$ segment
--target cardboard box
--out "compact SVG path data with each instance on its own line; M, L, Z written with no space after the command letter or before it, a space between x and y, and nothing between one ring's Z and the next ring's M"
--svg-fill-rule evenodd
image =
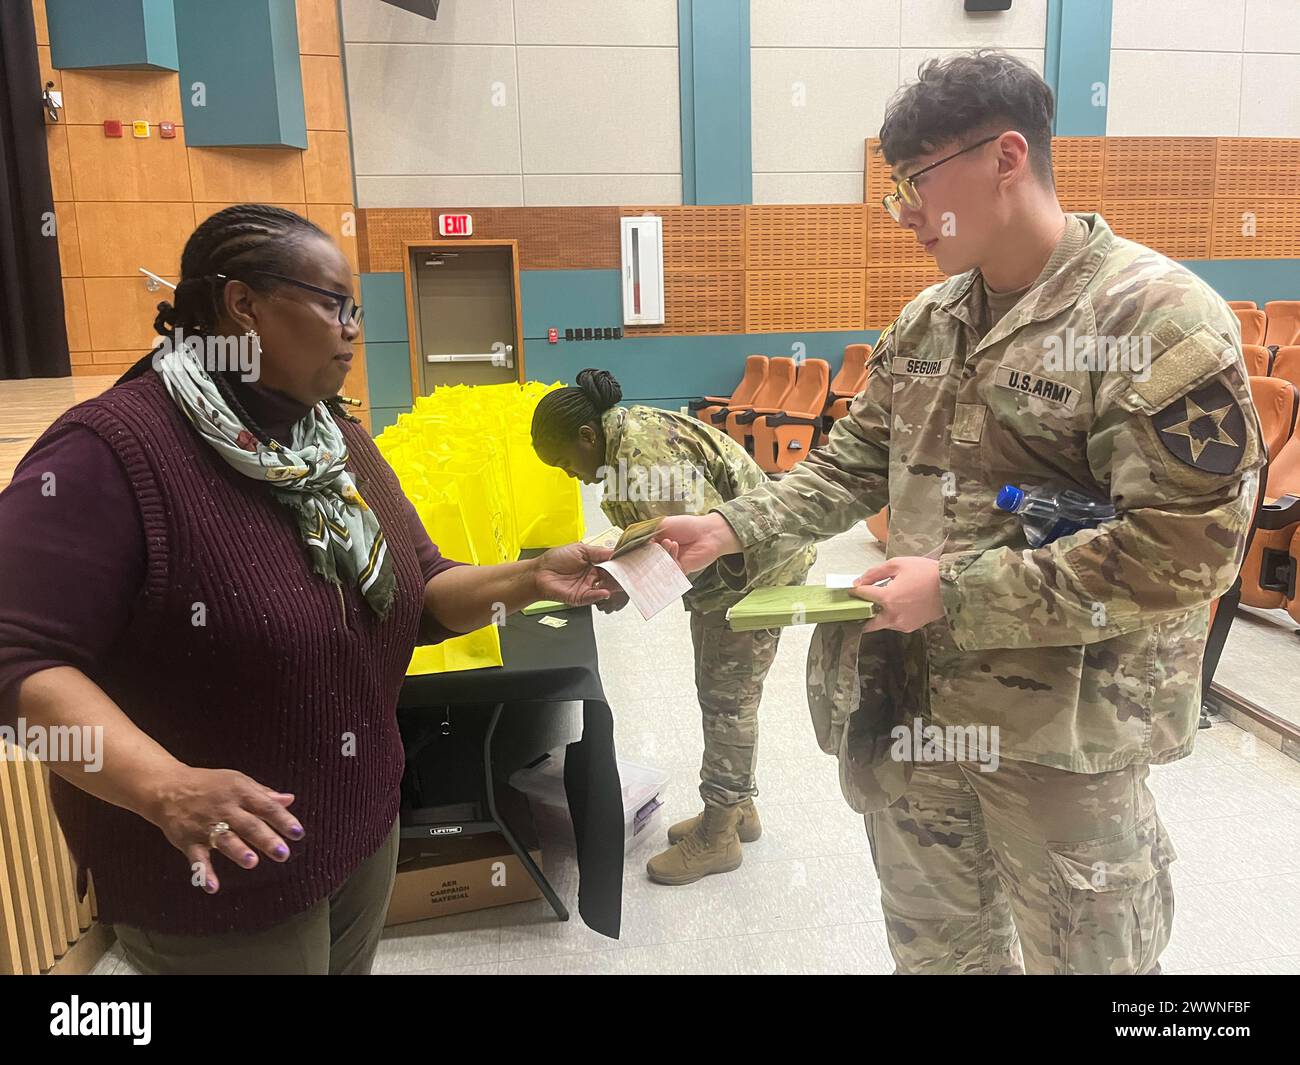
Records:
M449 839L405 839L401 841L397 874L385 923L389 926L541 898L541 893L523 865L499 833ZM541 851L534 848L529 854L540 867Z

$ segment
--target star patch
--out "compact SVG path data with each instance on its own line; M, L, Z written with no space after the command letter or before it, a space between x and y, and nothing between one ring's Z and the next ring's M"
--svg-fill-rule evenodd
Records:
M1236 470L1244 454L1247 438L1245 416L1235 396L1220 380L1214 380L1190 393L1176 399L1151 417L1159 438L1169 452L1186 465L1211 473L1230 473Z

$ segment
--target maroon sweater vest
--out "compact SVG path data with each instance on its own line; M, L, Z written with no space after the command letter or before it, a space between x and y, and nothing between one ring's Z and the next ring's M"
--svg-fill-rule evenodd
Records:
M52 779L54 804L78 866L93 875L100 919L165 933L210 934L264 930L327 897L385 840L397 817L404 760L395 714L398 694L417 636L423 593L420 564L399 506L401 488L362 426L341 423L350 451L348 468L385 531L397 585L390 615L381 623L354 587L336 588L312 572L290 510L272 497L267 486L233 470L194 432L152 372L71 409L55 425L74 422L91 428L116 451L135 491L147 542L147 577L126 629L90 675L140 728L178 759L195 767L235 769L268 787L297 796L290 809L306 830L285 864L264 857L250 872L217 855L220 892L213 896L192 885L189 864L156 827L129 811L104 803L56 777Z

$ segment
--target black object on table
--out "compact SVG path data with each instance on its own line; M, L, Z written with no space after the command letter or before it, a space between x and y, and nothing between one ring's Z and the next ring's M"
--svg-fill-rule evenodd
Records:
M466 833L499 830L562 921L568 917L568 911L503 816L494 796L492 743L505 706L514 704L582 702L583 738L566 746L564 778L576 843L580 881L578 909L585 923L595 931L617 939L620 931L624 841L623 806L614 747L612 714L601 685L590 606L557 613L568 622L562 629L540 624L540 616L510 615L500 632L503 666L409 677L404 681L398 707L403 716L457 704L489 704L492 708L483 744L487 818L449 823L446 827ZM426 838L438 834L439 824L409 818L404 810L402 836Z

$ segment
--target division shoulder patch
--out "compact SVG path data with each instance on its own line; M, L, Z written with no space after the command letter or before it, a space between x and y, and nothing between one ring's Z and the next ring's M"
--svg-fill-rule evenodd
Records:
M1215 379L1170 403L1152 416L1158 437L1169 452L1186 465L1208 472L1224 474L1235 472L1246 451L1247 435L1245 415L1236 397L1221 380Z

